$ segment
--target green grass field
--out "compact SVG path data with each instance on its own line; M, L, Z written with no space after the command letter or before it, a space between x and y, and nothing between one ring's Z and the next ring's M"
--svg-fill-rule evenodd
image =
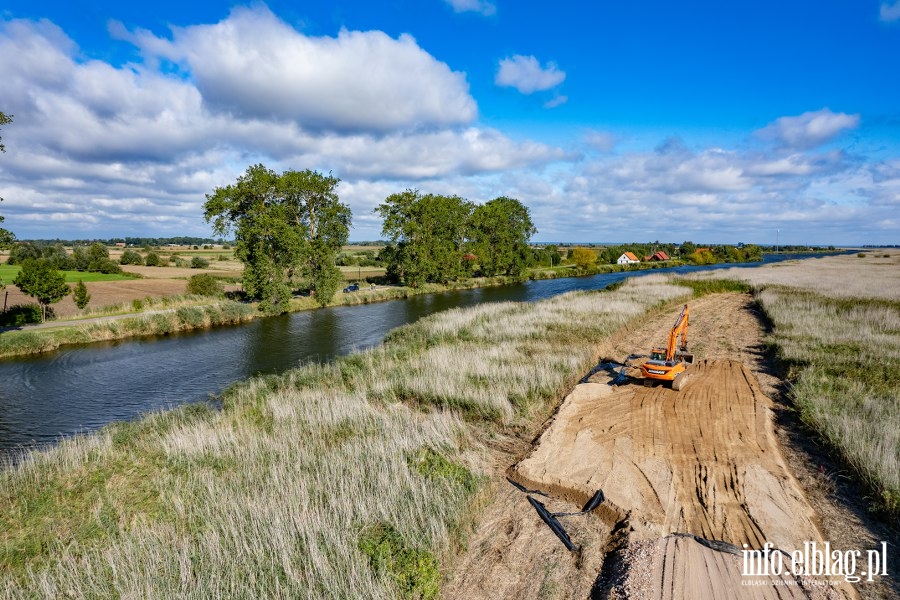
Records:
M91 272L71 271L63 271L66 283L76 283L80 280L84 282L111 281L137 279L134 275L125 273L121 274L108 274ZM11 284L20 270L20 266L16 265L1 264L0 267L0 281L5 284Z

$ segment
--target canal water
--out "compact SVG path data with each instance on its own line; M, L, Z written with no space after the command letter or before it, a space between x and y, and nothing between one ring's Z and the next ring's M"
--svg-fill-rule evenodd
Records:
M390 330L436 312L485 302L534 301L575 290L598 290L628 277L659 273L681 273L737 266L752 268L761 263L742 265L718 265L703 267L685 267L526 282L513 285L441 293L360 306L334 307L254 320L247 324L164 336L148 337L64 348L51 353L0 362L0 454L26 447L49 444L76 433L93 431L113 421L131 420L149 411L210 399L234 382L262 373L277 373L310 361L323 361L380 343ZM763 264L804 256L800 255L766 255Z

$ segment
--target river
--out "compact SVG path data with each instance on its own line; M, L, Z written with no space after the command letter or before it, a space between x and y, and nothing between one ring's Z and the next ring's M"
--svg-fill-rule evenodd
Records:
M261 373L277 373L310 361L323 361L380 343L390 330L439 311L486 302L536 301L573 290L598 290L628 277L659 273L681 273L737 266L753 268L761 263L741 265L717 265L702 267L683 267L527 282L513 285L447 292L373 304L320 309L255 320L247 324L170 335L138 338L64 348L50 353L0 362L0 454L25 447L45 445L76 433L93 431L111 422L133 419L146 412L212 398L233 383ZM810 255L766 255L762 264Z

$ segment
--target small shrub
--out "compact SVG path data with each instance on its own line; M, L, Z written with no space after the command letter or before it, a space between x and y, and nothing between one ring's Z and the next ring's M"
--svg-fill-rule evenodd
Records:
M132 306L133 310L137 311L141 311L143 308L143 301L139 299L134 299L132 302Z
M130 249L126 249L123 253L120 259L120 264L125 265L144 265L144 260L139 253L135 251Z
M19 326L41 322L41 308L39 304L23 304L21 305L15 305L11 306L4 311L0 313L0 326L4 327ZM48 306L48 313L50 311Z
M379 523L367 529L359 539L359 548L368 557L370 566L377 576L388 576L395 584L402 598L413 598L430 599L438 597L440 582L440 573L437 560L430 552L408 546L399 531L389 524Z
M189 266L189 262L179 257L175 256L173 258L174 261L175 267L180 268L185 268Z
M219 281L209 274L198 274L190 277L187 284L186 293L195 295L208 296L220 296L223 292L223 287Z
M145 262L146 266L161 266L161 260L159 255L155 252L149 252L146 257Z
M191 268L205 268L209 267L209 261L199 256L196 256L192 258L190 265Z
M91 298L86 286L80 279L78 283L74 288L73 297L76 306L81 310L85 309Z
M217 256L217 261L226 261L227 259L226 255L220 254Z
M118 274L122 273L121 267L109 258L101 258L90 261L87 270L91 272L98 272L108 274Z
M859 258L865 258L866 256L866 254L862 252L861 252L857 254L858 259Z

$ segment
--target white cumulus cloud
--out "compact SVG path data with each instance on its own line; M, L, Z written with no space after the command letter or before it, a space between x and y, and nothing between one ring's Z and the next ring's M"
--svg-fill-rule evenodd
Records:
M492 15L496 13L496 5L492 2L485 0L445 0L457 13L466 12L477 12L487 16Z
M2 131L7 148L0 170L5 225L21 238L209 234L201 216L205 193L233 181L248 165L259 161L274 169L315 169L334 172L349 190L368 190L366 196L351 194L346 198L362 226L368 226L372 189L384 190L388 181L395 192L424 180L437 181L523 168L538 169L549 163L577 157L551 145L512 139L500 131L469 123L476 113L463 78L420 49L410 37L395 40L379 32L344 32L333 38L306 38L278 21L269 11L258 9L238 12L219 24L178 29L170 40L113 26L114 35L136 42L145 54L145 61L121 66L85 58L77 45L58 27L46 21L0 20L0 79L3 83L2 109L16 120ZM251 78L253 65L228 56L240 45L242 55L263 59L274 38L306 48L332 67L333 82L322 68L303 66L260 91L233 88L235 68ZM372 79L352 81L359 56L368 54L396 89L388 90ZM392 103L375 101L382 91ZM211 56L216 43L223 57ZM346 84L349 90L335 91L337 84ZM259 36L247 34L256 26Z
M819 146L830 141L846 130L853 129L859 125L860 118L858 114L835 113L826 108L816 111L807 112L798 116L782 117L756 132L758 137L775 142L787 148L806 149Z
M290 120L307 129L323 129L341 131L389 131L394 129L467 124L477 117L477 108L463 73L455 72L422 49L410 35L401 35L397 40L379 31L341 31L337 37L311 37L295 30L264 7L235 9L226 20L212 25L200 25L173 29L172 39L159 38L143 30L130 34L114 27L115 32L137 44L147 57L172 61L191 73L206 105L213 110L243 117Z
M515 55L511 58L501 59L495 79L497 85L508 87L513 87L523 94L528 94L552 88L560 84L565 80L566 74L558 68L556 64L551 61L543 68L535 56Z

